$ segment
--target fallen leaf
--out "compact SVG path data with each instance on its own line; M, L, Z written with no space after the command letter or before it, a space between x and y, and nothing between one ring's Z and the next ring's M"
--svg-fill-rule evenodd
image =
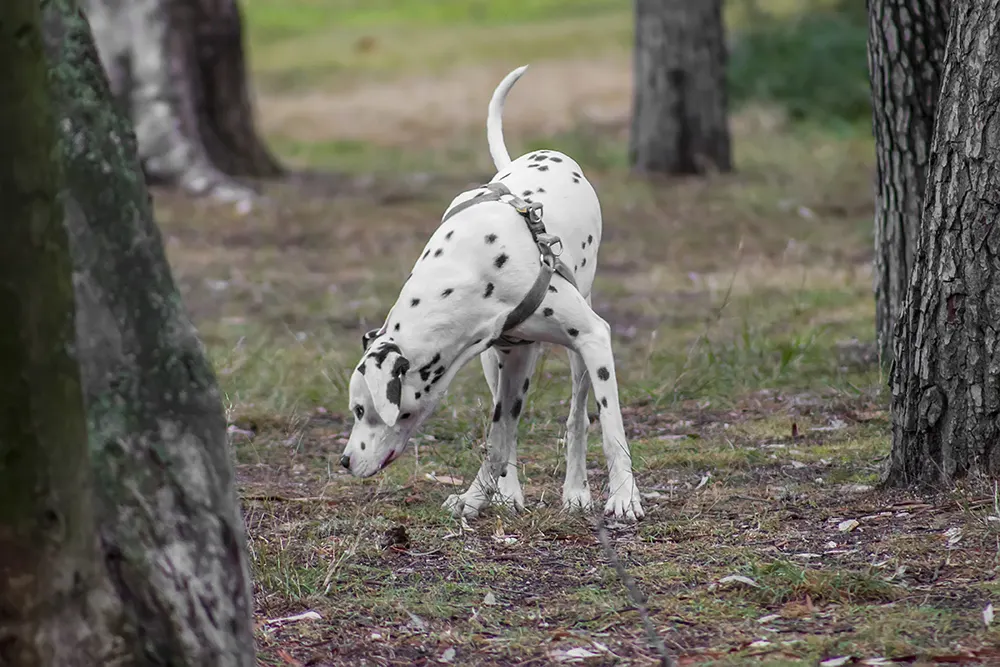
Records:
M265 625L278 625L309 620L320 620L322 619L321 615L314 611L308 611L296 615L272 619L265 621Z
M856 527L860 525L858 521L853 519L849 519L843 521L839 523L837 527L839 532L849 532L853 531Z
M491 592L487 592L484 597L483 604L489 606L493 606L497 604L496 596Z
M424 476L429 480L441 484L453 486L460 486L464 484L464 479L446 475L437 475L433 473L428 473Z
M549 656L554 660L558 662L579 662L591 658L600 657L601 654L582 647L580 648L574 648L566 650L556 649L549 651Z
M720 579L718 583L723 584L736 582L755 587L761 587L757 582L750 578L742 575L729 575Z
M453 662L455 658L457 653L455 648L449 647L438 657L438 661L442 663L448 663Z
M986 607L982 610L982 617L985 625L988 627L991 625L994 619L994 609L992 603L988 603Z
M852 656L842 656L825 660L819 663L820 667L840 667L846 664L852 660Z
M705 486L711 477L711 473L706 473L701 479L699 483L694 490L696 491L700 489Z
M407 611L411 621L407 626L415 631L421 633L426 633L428 629L427 623L421 618L411 612Z

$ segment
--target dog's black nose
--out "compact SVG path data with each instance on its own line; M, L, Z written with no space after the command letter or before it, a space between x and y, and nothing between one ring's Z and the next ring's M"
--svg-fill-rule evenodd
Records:
M351 466L350 456L345 454L341 457L340 461L340 465L344 468L349 470Z

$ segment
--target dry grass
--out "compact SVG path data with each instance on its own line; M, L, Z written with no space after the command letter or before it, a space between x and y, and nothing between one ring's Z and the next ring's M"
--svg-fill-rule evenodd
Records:
M640 525L611 527L617 553L646 593L655 626L683 664L812 664L841 655L929 665L940 659L989 664L1000 636L982 621L982 609L1000 596L1000 508L983 484L928 498L873 490L889 440L884 380L872 356L871 247L870 231L872 152L869 138L788 127L771 109L745 110L733 119L737 172L701 180L637 180L623 168L628 62L612 34L603 44L610 56L545 60L541 51L519 55L538 63L511 98L507 137L513 153L543 144L570 150L584 166L602 198L606 229L594 306L613 326L626 425L648 514ZM654 664L636 612L599 550L590 519L559 513L562 432L569 389L565 356L553 349L539 366L520 432L520 459L529 511L519 516L491 513L467 527L445 515L439 504L478 468L488 416L488 391L475 364L464 370L407 457L371 481L348 478L334 464L351 426L345 417L346 373L360 354L360 333L381 321L420 247L457 189L491 176L481 126L486 97L508 61L483 55L418 75L388 58L372 69L372 82L322 77L313 92L278 90L271 74L300 67L308 54L277 38L260 49L284 48L286 60L257 63L268 137L287 157L343 172L327 182L273 186L270 205L245 217L157 192L158 212L174 271L214 362L227 400L253 563L261 665L550 664L574 647L592 653L587 664ZM518 27L453 28L447 45L489 32L497 40ZM599 446L593 441L588 461L595 493L606 480ZM321 619L270 625L266 621L310 609ZM600 121L576 118L574 108L600 109ZM298 48L320 43L327 30L319 25ZM442 117L433 113L435 97L454 100ZM447 48L414 57L426 65ZM394 90L413 105L391 103Z

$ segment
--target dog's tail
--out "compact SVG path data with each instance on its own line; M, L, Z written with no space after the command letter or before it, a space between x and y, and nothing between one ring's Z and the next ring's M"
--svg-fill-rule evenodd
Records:
M527 68L525 64L509 73L499 84L495 90L488 107L487 128L487 136L490 153L497 171L501 170L510 164L511 159L504 142L502 124L502 116L505 100L510 90Z

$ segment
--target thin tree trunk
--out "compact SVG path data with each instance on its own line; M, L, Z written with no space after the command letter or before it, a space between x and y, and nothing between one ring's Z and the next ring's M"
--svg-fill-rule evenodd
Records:
M223 411L213 372L183 307L167 263L137 155L136 141L127 119L113 106L110 88L87 23L75 0L43 0L44 34L52 96L59 121L59 148L66 184L62 196L73 264L76 311L76 346L89 430L90 461L95 479L95 505L103 562L125 616L121 635L135 665L249 666L254 664L251 597L245 539L228 452Z
M1000 476L1000 232L1000 0L953 4L923 212L921 236L895 345L895 358L892 376L892 450L884 481L890 485L943 485L970 475Z
M118 639L112 629L121 618L99 558L87 445L87 433L79 370L70 353L74 337L72 264L59 196L61 181L56 155L55 123L47 89L38 0L8 0L0 5L0 178L0 200L5 219L0 228L0 436L0 665L31 667L120 664L115 645Z
M893 331L902 308L917 246L936 104L941 84L942 62L947 35L950 0L869 0L868 59L872 93L873 125L877 159L874 286L876 305L876 336L879 354L887 367L892 358Z
M249 184L235 177L276 177L284 172L256 132L244 61L241 16L235 0L82 0L115 95L132 116L138 141L139 155L147 175L152 181L174 184L192 193L224 200L247 200L255 195Z
M635 0L634 92L630 142L630 161L635 171L677 174L698 174L713 170L728 171L732 168L726 85L726 52L721 0Z

